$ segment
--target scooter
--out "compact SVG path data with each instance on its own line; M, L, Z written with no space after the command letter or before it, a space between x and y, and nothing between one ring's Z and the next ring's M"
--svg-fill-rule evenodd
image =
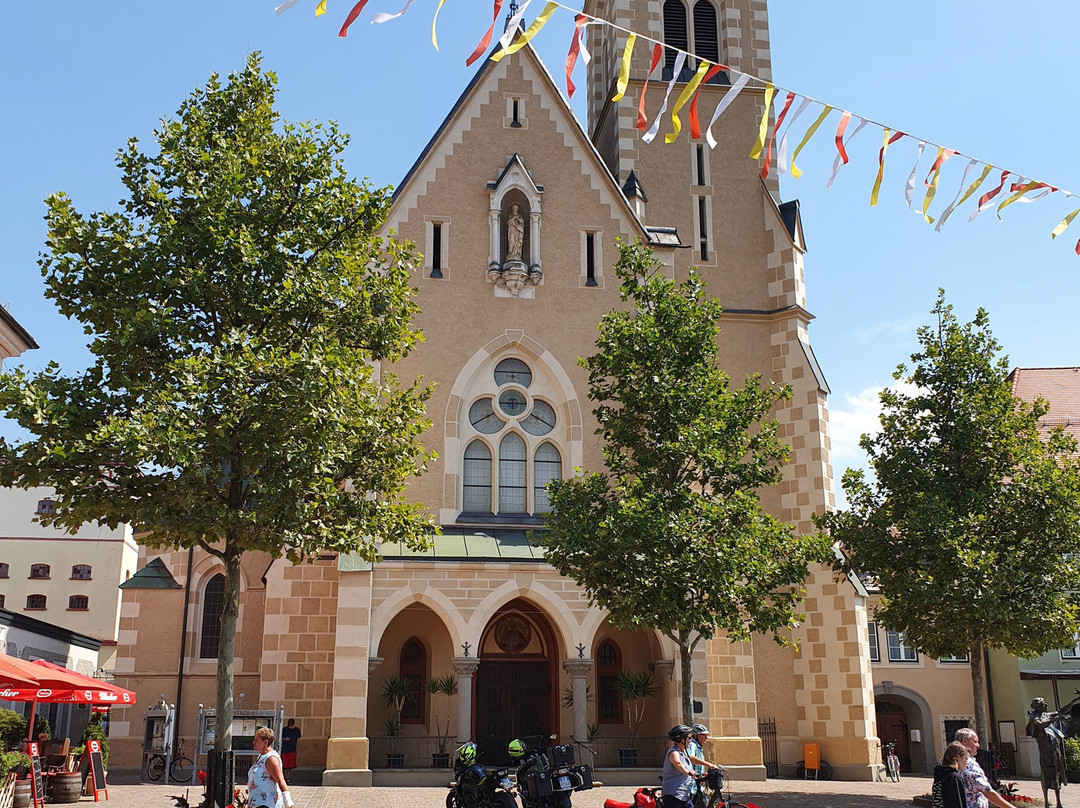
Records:
M554 740L555 736L537 738L529 738L528 744L518 739L511 741L509 748L510 756L519 760L516 776L517 790L524 808L571 808L570 793L593 788L592 768L587 765L575 765L575 757L572 745L561 745L549 746L549 741Z
M489 769L477 763L477 751L475 743L468 743L456 750L454 765L454 781L446 798L446 808L517 808L517 804L512 792L513 785L508 768L499 768Z

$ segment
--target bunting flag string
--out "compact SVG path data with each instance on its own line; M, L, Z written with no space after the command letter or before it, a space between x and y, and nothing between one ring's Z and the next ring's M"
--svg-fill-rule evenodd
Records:
M671 112L672 128L663 141L672 144L682 132L680 112L689 100L690 138L701 138L698 103L702 86L721 71L731 71L734 81L718 102L705 133L710 149L717 147L712 127L752 80L763 88L764 107L750 157L762 160L761 177L768 178L775 154L777 175L788 173L787 142L796 122L813 103L823 108L804 133L790 160L790 175L798 179L802 174L795 161L835 107L773 84L765 79L708 61L690 52L675 48L675 67L658 114L647 132L646 91L666 45L649 37L641 37L652 44L652 63L638 99L636 127L643 131L642 141L653 142L680 72L687 59L697 59L698 69L679 95ZM938 191L945 161L961 152L919 138L915 163L904 187L906 205L939 232L952 213L975 195L994 170L1002 170L998 185L980 196L967 221L972 222L996 202L999 221L1005 209L1018 202L1029 203L1057 193L1069 198L1076 195L1044 182L1033 180L969 156L955 197L936 219L928 212ZM603 18L585 14L559 0L550 0L528 29L521 33L521 21L531 0L524 0L509 20L492 60L497 61L520 50L540 32L558 8L574 13L575 30L565 62L568 98L577 91L571 77L579 58L587 65L592 60L586 44L586 26L596 23L623 33L626 37L612 101L622 100L628 88L632 51L639 34ZM861 130L871 123L883 129L883 140L869 203L876 207L883 178L886 149L907 134L843 109L834 138L837 152L826 187L831 187L839 169L850 161L847 146ZM923 182L926 189L919 211L914 208L914 188L919 165L928 144L936 149L936 156ZM504 0L494 0L491 24L465 63L469 67L489 48ZM337 35L343 38L367 6L369 0L357 0L349 11ZM378 12L370 22L379 24L403 16L416 0L408 0L396 13ZM1063 217L1051 233L1053 240L1063 233L1080 213L1079 208ZM772 103L777 92L784 92L787 98L769 134ZM432 20L431 43L438 51L437 20L446 0L438 0ZM300 0L283 0L273 9L278 16L295 6ZM315 17L326 14L328 0L317 0ZM998 199L1010 175L1017 178L1003 199ZM969 186L968 179L980 163L984 167ZM847 135L852 116L860 120L857 127ZM797 94L803 100L788 118ZM1074 249L1080 255L1080 240Z
M741 74L735 82L720 101L717 106L706 130L706 139L712 149L716 148L717 142L712 133L713 126L726 109L730 106L749 82L750 76L746 74Z
M659 130L661 120L668 107L668 102L672 91L686 60L686 54L681 52L677 54L671 79L668 83L661 108L657 114L655 119L652 125L649 129L642 137L643 142L648 143L652 142Z
M692 79L686 85L678 97L671 113L672 131L665 135L665 143L670 144L677 139L682 127L678 114L681 109L696 92L710 66L705 60L700 60L699 65Z
M935 227L935 232L939 232L955 208L964 203L981 185L993 169L992 165L986 165L978 178L965 191L964 186L970 173L979 162L977 159L972 158L966 166L955 198L941 214Z
M725 65L717 64L711 66L705 76L701 84L695 93L689 109L688 115L690 126L691 139L698 140L701 138L701 133L698 115L698 100L700 93L701 85L708 84L709 80L716 75L721 72L728 69Z
M621 100L625 93L629 80L630 65L633 48L636 40L636 34L630 34L627 39L623 54L621 59L619 72L616 87L616 91L611 100L614 102Z
M565 75L568 94L568 98L572 99L576 88L572 80L572 74L581 49L581 41L584 36L584 27L587 21L586 15L578 14L575 19L575 27L571 43L565 63Z
M812 102L810 98L804 98L788 123L785 131L781 139L777 154L777 172L779 176L787 173L787 162L786 158L787 150L787 139L789 134L795 123Z
M878 196L883 177L885 153L889 145L897 141L906 135L902 132L898 132L890 137L890 129L886 127L883 131L884 135L882 148L879 152L879 165L878 170L871 194L871 207L878 205Z
M773 148L778 130L783 124L786 116L795 98L795 93L789 91L787 94L785 104L774 125L769 139L765 157L760 175L763 179L767 179L770 171Z
M483 36L474 50L466 60L466 67L471 66L487 49L491 41L496 23L504 0L494 0L493 19L491 24ZM366 0L361 1L366 3Z
M645 102L646 94L651 76L655 71L662 57L663 51L663 47L660 43L656 43L653 49L650 68L644 83L639 100L636 123L636 128L641 131L646 131L648 126L648 122L645 111Z
M492 61L497 62L507 55L513 54L520 50L544 27L558 6L553 2L547 2L544 8L527 30L512 44L503 47L503 49L491 56Z

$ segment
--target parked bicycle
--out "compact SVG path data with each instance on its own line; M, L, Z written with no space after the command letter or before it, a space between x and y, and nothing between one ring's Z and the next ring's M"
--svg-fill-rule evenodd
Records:
M833 773L831 766L828 762L822 759L815 775L809 779L827 780L831 780ZM800 760L796 768L795 777L798 779L807 779L807 771L804 760ZM811 769L812 774L815 770Z
M194 762L184 754L185 739L180 738L174 753L168 763L169 774L168 779L173 782L185 783L190 781L194 772ZM164 755L156 754L149 757L146 770L150 780L155 781L160 780L166 770L166 759Z
M886 768L889 779L894 782L900 782L900 762L898 757L895 753L896 742L891 742L886 744L880 744L882 760Z

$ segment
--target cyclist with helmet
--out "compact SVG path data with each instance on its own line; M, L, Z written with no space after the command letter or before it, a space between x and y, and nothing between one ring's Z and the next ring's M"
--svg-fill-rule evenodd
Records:
M663 808L693 808L692 791L694 781L694 772L688 750L693 728L684 724L679 724L669 730L668 737L672 743L664 761L661 778L662 784Z
M704 757L704 744L708 741L709 732L706 726L700 723L694 723L691 728L691 739L687 750L695 772L699 776L705 775L708 769L722 770L720 766L708 762ZM695 781L692 791L692 799L696 806L704 803L705 795L699 783Z

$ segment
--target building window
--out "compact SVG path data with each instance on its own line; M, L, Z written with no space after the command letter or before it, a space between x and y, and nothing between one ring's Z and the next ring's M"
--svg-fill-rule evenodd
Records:
M9 576L9 563L0 563L0 579L7 579Z
M967 664L970 658L966 655L954 656L948 656L942 657L938 660L944 663Z
M620 656L618 646L610 640L605 640L600 646L597 652L597 678L598 708L597 717L599 723L610 723L621 724L623 720L622 715L622 705L618 685L618 675L620 663Z
M443 278L446 267L447 222L442 220L434 221L428 220L427 225L427 242L425 252L426 264L429 270L429 278Z
M597 286L596 275L596 242L595 233L587 232L585 249L586 255L586 286L593 287Z
M221 615L224 606L225 590L225 575L217 574L206 585L203 595L199 657L203 659L216 659L218 655L221 632Z
M50 579L50 565L46 564L31 564L29 579Z
M537 449L534 460L534 513L542 513L551 511L547 488L548 483L561 479L561 457L558 451L551 443L545 442Z
M695 162L696 184L702 186L707 185L706 168L706 160L704 146L701 144L695 144Z
M720 63L719 53L717 17L715 8L709 0L699 0L693 6L693 53L712 64Z
M908 645L903 632L891 631L887 631L888 656L890 662L914 662L918 661L918 655L914 648Z
M26 600L26 610L46 610L46 596L42 594L30 594Z
M69 597L68 610L75 611L84 611L88 610L88 596L82 595L73 595Z
M1080 641L1078 644L1072 648L1066 649L1062 649L1060 653L1063 660L1073 660L1080 659Z
M520 359L509 358L501 361L496 365L494 372L494 379L497 385L516 384L527 389L532 383L532 373L528 365Z
M875 621L868 621L869 644L870 658L871 662L880 662L880 654L878 640L878 633Z
M6 596L2 594L0 594L0 608L1 608L5 607L6 603Z
M467 447L464 458L463 478L464 498L463 508L465 512L484 513L492 513L491 492L491 478L492 456L487 446L481 440L475 440Z
M73 565L71 576L71 580L91 580L91 575L92 569L91 565L83 564Z
M526 513L526 449L524 441L518 434L511 432L502 441L499 448L499 511L507 513Z
M50 515L55 513L56 501L51 499L48 498L38 501L35 513L38 515Z
M698 232L700 252L700 260L704 262L709 260L709 242L708 235L709 231L708 210L706 197L702 196L698 198Z
M663 79L670 80L672 76L679 51L689 51L687 16L687 10L682 0L665 0L663 7L663 19L664 43L668 46L665 50ZM685 66L680 73L679 80L685 80L689 78L690 70Z
M426 653L423 645L416 638L410 638L402 648L400 657L399 674L406 684L409 694L404 703L401 719L403 723L424 723L425 701L424 697L426 682Z

